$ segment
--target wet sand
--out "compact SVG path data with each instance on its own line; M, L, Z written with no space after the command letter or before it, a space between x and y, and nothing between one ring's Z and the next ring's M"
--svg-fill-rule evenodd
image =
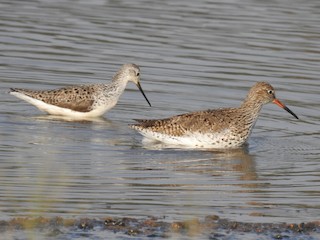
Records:
M26 217L16 218L6 221L0 221L0 233L14 235L15 233L23 231L34 232L38 237L38 232L48 237L63 239L67 239L66 233L74 237L75 234L84 234L88 237L92 238L99 232L106 237L112 234L117 234L121 240L127 236L133 236L141 238L187 238L196 238L200 237L206 239L234 239L234 236L255 236L261 239L318 239L320 236L320 221L315 221L303 223L247 223L227 220L215 215L205 217L203 220L198 219L194 219L186 221L179 221L169 222L159 218L151 217L143 219L131 218L117 218L109 217L96 219L92 218L70 219L59 217L48 218L44 217L38 217L32 218Z

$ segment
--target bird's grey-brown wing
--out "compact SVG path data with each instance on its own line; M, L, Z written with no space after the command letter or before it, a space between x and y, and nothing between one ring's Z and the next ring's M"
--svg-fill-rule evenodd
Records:
M11 89L11 91L21 93L31 97L49 104L64 108L67 108L75 111L84 112L88 112L92 110L92 105L94 102L93 94L96 90L94 86L86 85L80 85L78 86L72 86L58 89L42 91L37 91L25 89Z
M139 130L147 129L152 131L175 136L181 136L189 132L198 132L202 133L209 132L217 132L222 131L227 128L230 124L229 120L226 113L229 109L224 109L222 110L211 110L195 112L174 116L170 118L163 119L157 120L135 120L140 123L131 125L132 128Z

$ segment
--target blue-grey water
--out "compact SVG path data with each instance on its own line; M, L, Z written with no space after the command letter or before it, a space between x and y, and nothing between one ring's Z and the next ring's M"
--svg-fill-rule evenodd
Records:
M169 1L135 0L95 0L91 1L77 0L53 1L47 0L29 1L7 0L0 3L0 221L23 216L39 216L71 218L87 217L98 218L107 216L144 218L149 216L162 217L167 221L194 219L212 215L243 222L283 222L296 223L320 220L320 83L319 79L320 59L320 4L318 0L302 1L277 0L271 1L246 0L206 1L178 0ZM199 151L183 149L171 149L143 145L139 134L127 127L136 118L162 118L181 113L205 109L238 106L251 86L258 81L267 81L276 88L277 97L299 116L299 121L274 104L265 105L246 148L232 151ZM67 121L50 117L28 104L8 94L9 87L41 89L49 89L75 84L108 82L123 63L137 63L141 69L141 84L153 107L149 107L135 85L129 83L117 106L95 121Z

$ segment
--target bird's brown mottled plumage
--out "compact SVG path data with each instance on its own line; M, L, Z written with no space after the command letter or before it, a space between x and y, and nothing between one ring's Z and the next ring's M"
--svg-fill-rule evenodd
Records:
M98 91L97 85L79 85L77 86L73 86L61 88L59 89L39 91L34 90L22 89L15 88L10 90L13 92L17 92L22 93L32 98L37 99L46 103L60 107L69 109L80 112L88 112L92 110L92 104L94 103L94 99L92 93Z
M192 138L192 142L198 142L200 145L225 146L227 141L229 147L233 147L241 145L246 141L249 136L258 116L262 106L267 103L273 102L284 109L297 118L297 117L294 113L278 100L276 99L273 87L269 84L264 82L259 82L250 89L247 96L240 107L236 108L229 108L201 111L183 114L164 119L154 120L137 120L137 124L130 125L132 128L137 130L142 134L147 137L166 142L168 137L168 142L185 142L186 138ZM203 141L210 142L205 144L201 143ZM202 140L200 136L204 136L205 140Z
M209 129L212 131L219 131L219 129L229 127L231 123L229 116L229 114L236 110L231 108L229 109L222 109L201 111L183 114L164 119L158 120L146 120L134 119L140 123L132 126L137 126L150 129L150 130L161 133L176 136L182 136L188 132L193 131L197 131L201 133L205 132Z

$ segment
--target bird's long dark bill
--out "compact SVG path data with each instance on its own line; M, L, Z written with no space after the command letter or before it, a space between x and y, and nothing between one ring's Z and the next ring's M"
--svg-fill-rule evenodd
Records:
M287 107L277 99L274 99L273 102L274 103L288 112L292 115L297 119L299 119L296 114L295 114Z
M148 103L151 108L151 105L144 92L139 82L138 81L137 86L141 92Z

